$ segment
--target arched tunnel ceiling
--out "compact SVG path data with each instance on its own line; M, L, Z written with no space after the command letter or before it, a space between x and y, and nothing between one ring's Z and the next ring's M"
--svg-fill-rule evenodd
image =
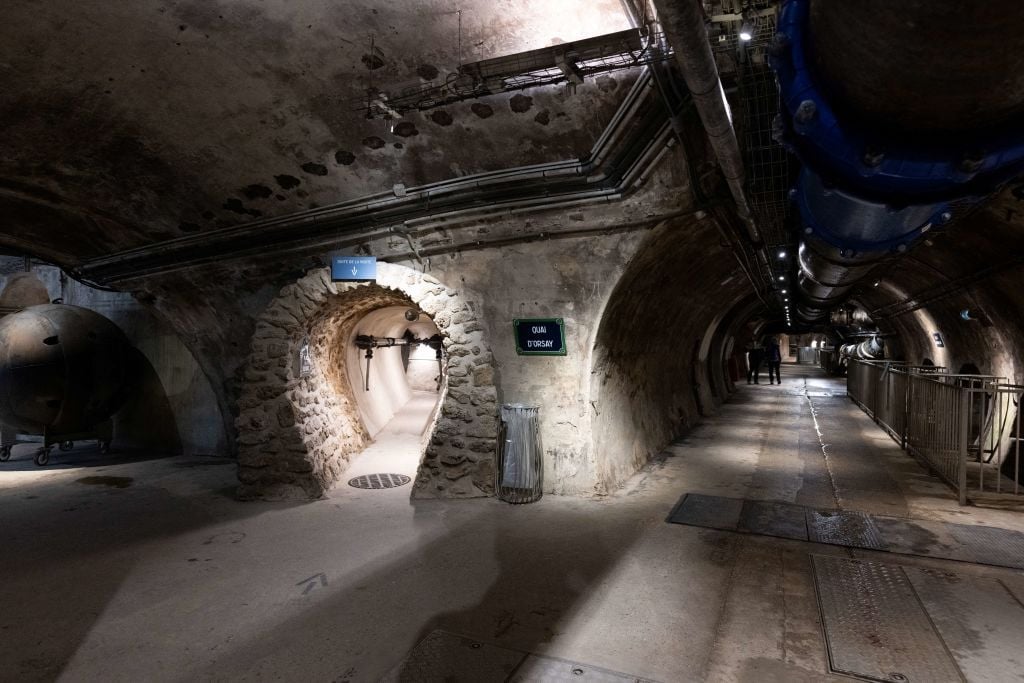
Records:
M384 90L442 80L459 65L459 18L452 3L296 2L269 0L116 3L14 0L5 4L0 30L0 130L0 212L0 241L64 261L85 259L191 233L286 214L390 189L397 183L412 186L478 172L579 156L589 150L635 76L617 73L584 83L573 95L560 86L463 102L406 117L391 132L388 123L354 110L371 86ZM621 30L630 26L619 0L545 2L470 0L461 3L461 57L464 63Z

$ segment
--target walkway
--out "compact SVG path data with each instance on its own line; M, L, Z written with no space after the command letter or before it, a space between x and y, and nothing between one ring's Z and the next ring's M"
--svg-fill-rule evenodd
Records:
M409 502L409 487L376 491L339 486L324 500L303 504L236 503L231 497L233 466L212 458L169 458L41 470L0 464L0 630L6 655L0 659L0 680L109 680L300 679L314 681L441 680L549 680L553 674L585 681L599 673L608 681L849 681L828 672L879 666L883 680L1011 680L1021 673L1024 571L667 523L668 516L685 493L792 503L811 507L1024 530L1024 514L958 506L950 490L924 471L842 395L842 383L794 366L784 366L782 386L741 386L737 396L613 496L592 500L547 496L532 505L511 506L492 499Z

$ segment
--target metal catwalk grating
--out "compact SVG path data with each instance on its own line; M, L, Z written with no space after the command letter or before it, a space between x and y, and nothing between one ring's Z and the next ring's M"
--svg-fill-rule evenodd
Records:
M808 509L806 513L809 539L814 542L853 547L880 550L885 549L879 532L870 516L857 511L821 511Z
M874 681L963 681L963 676L932 624L907 577L899 566L833 557L812 556L813 572L826 639L830 666L833 671Z
M1014 531L982 526L958 525L950 525L952 536L958 541L983 563L1004 566L1022 567L1024 563L1024 534ZM985 552L978 552L983 548Z

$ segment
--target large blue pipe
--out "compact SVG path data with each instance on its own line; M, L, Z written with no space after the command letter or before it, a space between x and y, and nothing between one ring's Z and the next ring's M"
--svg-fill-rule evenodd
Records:
M935 36L962 36L973 41L972 23L988 26L992 24L992 6L977 10L949 0L880 4L875 0L846 4L831 0L789 0L783 7L772 52L781 98L781 142L799 157L803 167L791 196L799 208L802 232L799 254L796 317L803 322L821 321L883 259L905 253L928 231L941 228L1024 171L1024 123L1021 119L1020 73L990 74L988 80L1009 84L1001 97L978 91L985 110L968 116L952 107L964 101L964 89L977 86L927 77L900 84L881 85L876 89L842 86L849 81L886 83L885 69L896 69L889 53L884 59L842 58L844 49L852 54L873 43L907 51L909 63L917 64L925 50L941 55L958 54L958 45L936 42ZM905 35L867 37L841 25L836 12L881 28L904 27ZM995 2L1005 8L1000 29L1018 41L1024 26L1024 14L1016 2ZM948 116L923 114L949 101ZM1010 69L1014 64L994 58L994 68ZM930 35L912 31L911 26L926 27ZM918 69L936 68L926 58ZM977 61L977 56L964 54L958 58ZM1012 46L991 45L992 52ZM916 22L915 11L928 16ZM902 109L893 98L908 102ZM871 97L885 99L878 107Z

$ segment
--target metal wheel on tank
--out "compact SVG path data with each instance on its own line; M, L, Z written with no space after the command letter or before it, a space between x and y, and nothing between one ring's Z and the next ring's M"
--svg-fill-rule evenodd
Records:
M6 444L1 446L0 447L0 461L7 461L11 458L13 444Z
M49 462L51 447L43 447L38 449L34 457L34 461L37 466L46 466Z

